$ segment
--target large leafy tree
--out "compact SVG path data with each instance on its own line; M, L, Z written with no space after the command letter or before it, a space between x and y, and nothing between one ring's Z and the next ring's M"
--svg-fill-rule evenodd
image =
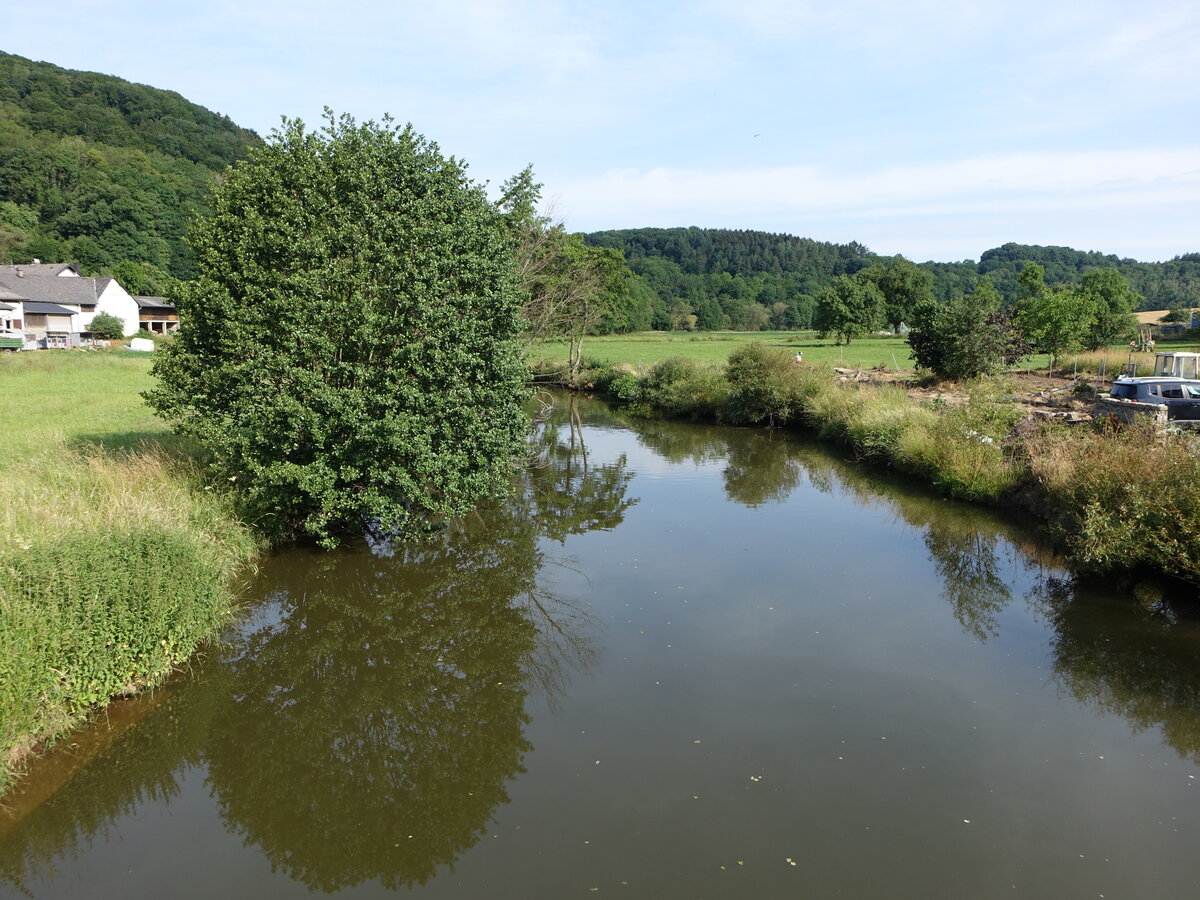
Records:
M902 258L898 258L886 264L880 263L866 268L857 273L861 278L868 279L878 287L884 298L886 322L893 328L898 328L900 324L911 318L919 305L933 299L932 289L934 278L932 273Z
M1060 285L1022 299L1017 306L1017 319L1024 334L1039 350L1049 353L1052 367L1059 355L1080 349L1084 345L1095 323L1095 309L1093 303L1080 291Z
M1079 290L1091 305L1094 319L1083 343L1089 349L1096 349L1126 340L1136 329L1136 320L1132 312L1143 300L1142 295L1133 289L1126 278L1115 267L1090 272L1084 275Z
M304 532L331 546L342 532L367 527L386 535L404 535L442 517L460 514L503 485L527 427L522 408L525 370L517 348L520 303L500 214L457 161L409 128L326 115L326 126L315 132L287 119L266 145L233 168L213 198L214 214L197 222L191 236L201 274L175 297L186 326L154 367L160 385L147 394L151 405L207 447L221 472L238 487L261 522L280 532Z
M819 295L813 324L821 338L834 334L839 343L850 344L853 337L864 335L883 324L885 313L885 301L882 293L870 278L855 276L840 276Z

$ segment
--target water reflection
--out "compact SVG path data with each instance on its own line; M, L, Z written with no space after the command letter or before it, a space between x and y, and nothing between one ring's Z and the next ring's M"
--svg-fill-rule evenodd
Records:
M1200 763L1200 617L1194 597L1176 595L1145 583L1139 587L1156 595L1139 603L1114 598L1109 592L1084 579L1048 574L1041 581L1030 600L1053 627L1053 672L1058 683L1077 700L1124 718L1135 731L1157 730L1165 743L1182 757Z

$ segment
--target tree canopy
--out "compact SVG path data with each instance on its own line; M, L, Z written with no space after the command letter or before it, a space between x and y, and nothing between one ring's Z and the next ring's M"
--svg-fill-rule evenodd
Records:
M1007 313L1000 311L1001 297L985 277L969 295L956 297L943 305L927 299L913 310L911 329L907 337L913 359L918 366L944 378L961 379L997 373L1018 361L1029 349L1020 331Z
M147 399L182 432L198 437L262 523L279 532L304 532L331 546L343 531L369 527L384 535L402 535L468 509L480 498L502 488L527 426L522 407L525 369L516 344L520 307L502 217L458 162L408 127L354 121L328 112L325 127L312 133L298 120L286 121L267 144L231 170L213 198L214 213L196 223L191 235L200 274L174 297L186 326L153 367L160 383Z
M834 335L839 343L843 342L849 345L854 337L861 336L881 326L885 318L885 300L883 294L871 278L859 276L840 276L819 296L814 323L820 337Z

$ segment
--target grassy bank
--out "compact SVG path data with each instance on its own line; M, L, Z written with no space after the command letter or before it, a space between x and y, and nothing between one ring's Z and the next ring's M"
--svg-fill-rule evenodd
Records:
M1129 427L1120 430L1025 421L1002 380L969 385L966 404L916 403L898 386L838 382L829 366L797 366L788 351L763 344L746 344L736 349L723 365L700 363L678 356L641 369L628 364L598 367L586 373L585 381L610 396L653 412L739 424L806 427L851 449L858 457L921 477L951 496L985 503L1022 505L1037 513L1077 565L1101 572L1145 566L1200 583L1200 532L1194 526L1200 515L1200 440L1188 434L1157 434L1147 428Z
M4 499L0 531L0 791L32 746L75 725L90 709L114 696L155 684L186 659L232 615L234 575L258 550L253 534L237 520L227 499L206 487L192 455L142 403L139 393L149 386L149 359L140 355L43 352L0 356L0 490Z

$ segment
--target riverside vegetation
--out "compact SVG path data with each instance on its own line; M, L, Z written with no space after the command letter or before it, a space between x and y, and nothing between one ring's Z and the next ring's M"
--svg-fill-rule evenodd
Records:
M0 409L0 453L7 462L0 472L0 494L4 496L0 551L0 793L36 742L63 733L80 722L90 709L114 697L159 683L234 615L236 574L253 558L259 547L252 530L238 520L231 498L204 480L194 447L169 433L168 426L151 415L138 395L151 386L148 358L133 354L26 353L0 358L5 390Z
M829 366L798 366L788 352L757 342L737 347L723 365L699 363L682 356L669 357L641 370L629 364L593 364L580 383L648 412L734 424L802 427L849 447L858 458L921 477L949 496L978 502L1025 507L1035 513L1078 566L1097 571L1150 567L1193 582L1200 582L1200 535L1194 526L1200 515L1200 440L1187 433L1156 434L1150 426L1067 426L1061 423L1024 421L1001 378L968 383L966 403L914 403L900 386L839 382ZM561 368L554 362L535 366L549 373Z

